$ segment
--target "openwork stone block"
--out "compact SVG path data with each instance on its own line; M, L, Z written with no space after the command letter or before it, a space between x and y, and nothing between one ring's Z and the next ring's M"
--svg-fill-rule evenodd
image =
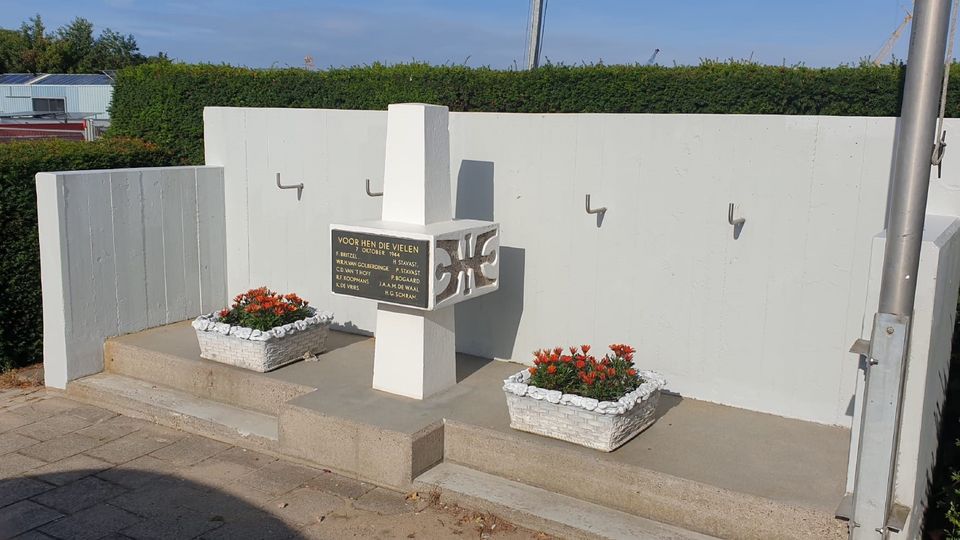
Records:
M297 360L319 355L325 350L325 344L330 324L333 319L332 314L321 313L312 308L307 308L312 310L313 315L305 319L264 331L221 323L216 313L203 315L194 320L192 324L196 331L202 358L260 372L267 372Z
M515 429L567 441L587 447L608 452L615 450L655 422L655 415L661 389L666 381L656 372L644 371L639 374L645 383L616 402L601 401L571 394L563 394L528 385L530 374L525 370L505 380L503 386L511 420L510 426Z

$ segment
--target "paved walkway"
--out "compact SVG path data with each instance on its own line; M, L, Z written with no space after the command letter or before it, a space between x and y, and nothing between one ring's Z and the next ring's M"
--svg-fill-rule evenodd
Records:
M149 423L71 400L40 388L0 390L0 539L197 538L213 539L354 538L494 538L508 540L546 537L485 515L438 503L434 494L400 494L318 469L306 467L213 440Z

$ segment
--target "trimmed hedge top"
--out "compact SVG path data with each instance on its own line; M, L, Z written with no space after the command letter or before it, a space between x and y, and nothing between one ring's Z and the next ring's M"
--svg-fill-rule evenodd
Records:
M383 65L313 71L300 69L260 70L214 65L152 64L122 70L118 75L112 105L112 135L141 137L171 150L185 164L202 164L202 111L204 106L287 107L384 110L390 103L423 102L447 105L453 111L505 112L712 113L877 116L899 116L903 66L812 68L712 62L690 67L630 66L547 66L531 71L520 71L419 64ZM960 80L951 85L948 116L958 116Z
M42 351L42 314L35 178L37 172L169 165L173 161L168 153L155 145L134 140L118 139L87 142L48 139L35 141L0 144L0 236L3 240L0 244L0 371L41 360Z

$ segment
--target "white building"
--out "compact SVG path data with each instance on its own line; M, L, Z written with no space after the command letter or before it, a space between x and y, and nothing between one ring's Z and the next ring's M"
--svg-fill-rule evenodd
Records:
M113 89L113 78L105 74L13 74L0 74L0 133L0 141L13 139L55 137L86 140L94 140L100 136L110 123L108 110L112 99Z
M113 79L106 74L1 74L0 79L0 114L6 115L28 112L53 112L80 113L97 120L109 120L108 109L112 99L113 89Z

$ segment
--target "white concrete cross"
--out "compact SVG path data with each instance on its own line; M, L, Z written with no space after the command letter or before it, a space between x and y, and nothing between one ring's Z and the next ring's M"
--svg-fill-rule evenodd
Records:
M389 106L385 160L382 220L348 225L332 225L333 293L378 300L373 385L375 389L423 400L456 384L454 304L496 290L499 286L499 225L493 222L453 219L450 178L448 111L446 107L422 104L395 104ZM420 245L427 249L426 264L421 263Z

